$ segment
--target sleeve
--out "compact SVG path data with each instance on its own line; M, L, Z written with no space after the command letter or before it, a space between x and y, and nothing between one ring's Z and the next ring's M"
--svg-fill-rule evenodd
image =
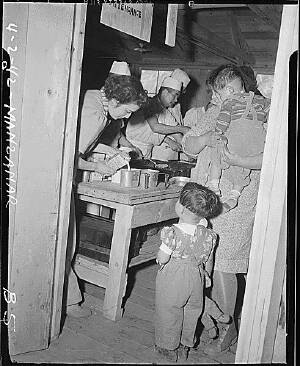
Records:
M207 229L205 234L204 237L204 244L205 248L209 251L209 256L211 255L216 245L217 240L217 236L215 232L210 229Z
M161 231L161 240L162 242L160 246L160 250L164 251L165 253L170 255L175 249L176 248L175 237L175 232L173 227L164 227Z
M232 106L232 102L230 101L225 101L222 105L221 110L217 118L216 127L216 131L219 132L223 133L226 132L229 126L231 119Z
M101 100L99 90L88 90L85 94L81 114L80 124L79 139L79 146L78 148L80 153L84 153L90 144L98 135L105 128L107 119L104 110Z
M196 108L191 108L191 109L187 111L183 120L184 127L185 126L191 127L191 131L190 129L183 137L181 142L182 148L184 153L192 157L197 158L198 154L192 154L188 151L189 147L188 138L192 136L197 136L201 135L201 131L198 131L196 128L198 117L198 113ZM205 114L201 109L201 113L204 115Z

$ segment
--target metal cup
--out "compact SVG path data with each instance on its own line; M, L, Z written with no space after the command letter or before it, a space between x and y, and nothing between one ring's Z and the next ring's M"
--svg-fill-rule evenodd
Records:
M141 170L139 169L133 169L133 168L129 170L127 169L121 169L121 174L120 185L123 187L138 187L138 186L140 182L140 178Z
M158 182L158 178L159 172L158 170L148 169L142 169L141 172L140 186L144 188L153 188L157 186Z

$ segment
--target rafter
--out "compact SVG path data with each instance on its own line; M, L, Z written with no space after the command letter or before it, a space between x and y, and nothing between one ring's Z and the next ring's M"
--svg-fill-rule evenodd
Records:
M271 26L272 28L278 32L280 28L281 22L282 5L267 5L251 4L247 4L248 7L261 19L267 24Z
M235 14L234 11L229 11L228 14L230 21L231 28L231 32L232 38L237 47L243 50L253 57L254 58L253 54L249 51L249 47L242 33L240 28Z
M238 63L247 63L253 65L255 64L254 56L245 50L242 49L235 46L199 24L193 23L190 34L186 36L189 41L217 55ZM176 27L180 32L184 34L184 29L178 26Z

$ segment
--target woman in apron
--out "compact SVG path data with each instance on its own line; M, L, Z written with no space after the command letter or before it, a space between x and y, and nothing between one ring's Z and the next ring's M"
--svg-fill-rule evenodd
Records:
M216 249L213 276L212 299L216 301L224 313L230 314L233 318L237 295L237 279L236 274L240 273L247 274L255 211L263 153L254 156L242 157L224 150L223 160L230 165L247 169L251 169L249 185L242 190L238 206L224 214L218 216L211 220L213 229L219 236L218 245ZM210 150L206 146L215 146L219 138L214 131L220 110L220 106L215 99L214 104L204 113L195 109L192 115L188 114L189 118L198 118L198 124L193 130L184 136L182 143L184 152L197 158L197 163L191 174L191 180L204 185L206 184L209 172ZM237 340L237 332L234 321L228 325L219 325L219 337L206 346L204 352L211 354L221 352L229 348ZM225 197L231 191L231 183L226 176L222 175L220 182L220 188ZM212 72L208 81L208 85L212 84L219 71L223 69L224 65Z
M119 166L113 163L115 160L109 160L110 157L117 156L123 161L124 165L130 159L128 153L117 149L120 146L125 146L135 150L135 148L125 137L120 130L122 128L123 118L128 118L131 114L139 109L147 100L147 95L142 86L139 80L132 77L127 63L123 62L114 62L110 71L110 73L103 86L100 90L88 90L85 95L82 110L80 124L77 163L77 169L82 170L96 172L108 176L114 174ZM72 260L74 256L76 244L76 236L75 213L74 195L72 195L68 241L70 242L67 255L66 269L67 301L67 315L78 317L84 317L90 315L90 310L82 308L79 304L82 300L82 296L79 287L76 275L72 268ZM108 159L96 162L87 160L92 152L99 152L107 155ZM110 134L105 132L109 130Z

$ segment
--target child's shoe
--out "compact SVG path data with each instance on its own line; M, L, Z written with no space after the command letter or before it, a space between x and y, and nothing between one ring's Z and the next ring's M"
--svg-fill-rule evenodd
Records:
M227 212L236 207L238 203L239 195L240 197L240 192L236 190L231 190L228 197L227 198L223 203L222 201L223 208L223 212Z
M155 346L155 352L156 352L161 356L162 356L166 359L170 361L177 362L177 358L178 358L177 354L177 350L170 350L160 347L156 345Z
M185 346L182 344L180 344L177 350L178 360L186 360L188 359L188 355L190 350L190 347L186 346Z

